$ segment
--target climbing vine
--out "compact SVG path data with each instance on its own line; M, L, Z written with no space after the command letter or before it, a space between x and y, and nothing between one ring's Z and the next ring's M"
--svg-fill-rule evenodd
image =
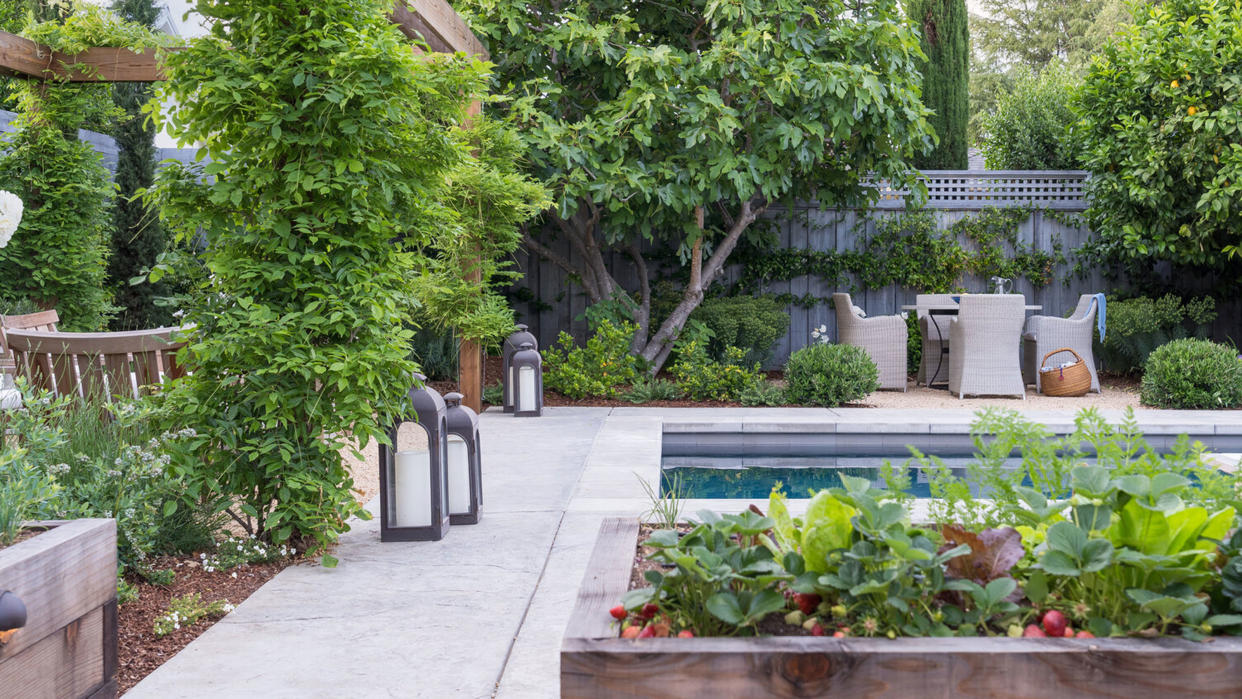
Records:
M958 220L942 231L937 229L934 214L924 210L875 220L875 232L854 249L820 251L809 249L777 248L774 240L738 251L741 275L727 293L734 295L762 293L770 283L814 276L830 287L853 290L897 285L929 292L961 291L963 276L1023 278L1039 289L1054 282L1056 267L1067 262L1059 239L1053 238L1051 251L1041 250L1020 240L1017 226L1033 214L1033 208L1016 208L991 208ZM775 300L809 309L823 301L818 295L785 293L777 295Z

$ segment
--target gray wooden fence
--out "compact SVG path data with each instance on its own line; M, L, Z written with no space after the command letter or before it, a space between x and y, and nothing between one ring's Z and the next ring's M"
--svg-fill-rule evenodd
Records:
M1106 280L1099 270L1076 276L1074 251L1088 241L1092 233L1083 225L1074 225L1074 213L1084 211L1083 186L1088 173L1073 171L928 171L924 173L929 195L924 208L934 214L939 230L949 229L955 222L989 208L1014 207L1033 210L1018 226L1018 241L1040 251L1053 252L1058 243L1068 262L1054 269L1054 282L1039 289L1026 280L1015 280L1015 291L1024 294L1031 304L1043 306L1042 315L1063 315L1072 310L1080 294L1115 291L1120 284ZM899 215L905 209L905 192L880 186L882 196L872 210L822 210L812 202L770 211L766 218L775 227L781 247L827 251L858 250L875 232L877 218ZM588 333L583 313L590 302L581 289L561 268L523 250L516 255L517 266L525 275L512 290L519 322L528 324L543 348L551 344L563 329L582 342ZM832 338L836 337L835 311L828 304L832 293L858 287L853 301L870 315L899 314L901 305L912 304L921 290L892 285L881 288L862 288L856 279L839 287L812 276L772 283L762 291L773 294L812 295L820 300L811 308L789 305L790 329L778 342L770 364L779 367L792 352L810 343L810 331L823 324ZM1216 339L1242 339L1239 328L1242 309L1239 299L1217 299L1220 316L1212 331ZM613 252L608 261L615 278L630 291L638 288L638 276L628 255ZM990 292L988 279L967 276L958 281L967 292ZM575 261L576 255L565 240L544 241L563 256ZM736 281L742 271L736 264L726 270L723 282ZM973 249L973 241L959 240L966 249ZM659 272L653 271L652 285L659 280Z

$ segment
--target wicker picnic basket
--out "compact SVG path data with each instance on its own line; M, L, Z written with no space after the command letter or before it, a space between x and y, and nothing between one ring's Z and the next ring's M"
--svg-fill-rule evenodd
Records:
M1067 347L1054 350L1046 354L1041 361L1040 370L1040 387L1043 394L1055 397L1075 397L1085 395L1091 387L1091 375L1082 357L1073 349ZM1045 368L1050 357L1061 352L1068 352L1074 355L1076 361L1068 366L1053 368Z

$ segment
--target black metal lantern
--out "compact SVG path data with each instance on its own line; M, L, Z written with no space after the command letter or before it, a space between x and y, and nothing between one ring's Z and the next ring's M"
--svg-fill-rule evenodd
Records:
M524 324L517 324L518 330L510 335L503 344L502 361L502 402L503 412L509 413L514 411L512 387L515 381L515 376L512 372L512 357L520 350L522 343L530 343L534 349L538 348L537 338L527 331L528 326Z
M482 498L480 442L477 413L468 407L461 405L462 394L454 392L445 395L448 437L447 453L448 493L450 520L453 525L476 524L480 521Z
M541 417L543 404L543 391L541 357L534 347L533 343L526 342L521 345L511 360L511 369L514 376L513 387L513 395L514 415L520 417Z
M15 594L8 590L0 590L0 643L7 642L10 636L27 623L27 610L21 599Z
M435 541L444 538L450 524L448 503L447 466L447 426L446 405L441 395L425 383L425 376L415 375L421 387L411 387L407 393L409 403L402 417L393 424L388 433L391 445L379 444L381 513L381 541ZM406 424L416 424L427 433L427 451L400 450L399 429ZM411 416L418 422L409 422Z

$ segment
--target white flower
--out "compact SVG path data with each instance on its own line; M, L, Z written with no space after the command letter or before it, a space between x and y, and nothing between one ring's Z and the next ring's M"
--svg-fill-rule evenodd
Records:
M23 214L23 204L20 198L8 191L0 190L0 249L5 247L20 224Z
M828 334L826 325L821 324L821 325L813 329L811 335L813 341L820 344L828 344L830 341Z

